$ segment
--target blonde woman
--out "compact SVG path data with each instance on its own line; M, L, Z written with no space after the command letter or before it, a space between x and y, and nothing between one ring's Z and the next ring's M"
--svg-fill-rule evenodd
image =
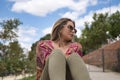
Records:
M57 21L56 22L53 27L51 35L51 40L49 40L39 41L36 48L37 57L36 55L37 67L37 75L36 80L90 80L89 74L85 65L81 57L82 57L82 51L81 53L82 48L81 44L76 42L73 42L73 39L76 32L75 26L75 22L68 18L62 18Z

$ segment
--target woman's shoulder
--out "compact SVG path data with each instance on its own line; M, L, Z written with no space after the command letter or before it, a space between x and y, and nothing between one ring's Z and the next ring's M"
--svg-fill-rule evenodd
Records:
M81 56L83 55L82 52L82 45L78 42L74 42L70 45L72 45L72 49L76 52Z
M82 45L78 42L72 42L71 45L71 47L77 47L82 48Z
M82 55L81 50L82 52L82 47L80 43L76 42L72 42L70 45L70 46L67 51L66 54L68 54L68 55L72 53L70 52L75 52L79 54L81 57Z
M41 47L51 47L52 41L50 40L40 40L39 42L38 40L38 45Z

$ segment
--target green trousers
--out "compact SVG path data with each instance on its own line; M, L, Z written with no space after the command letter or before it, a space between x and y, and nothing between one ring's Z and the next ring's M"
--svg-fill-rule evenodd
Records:
M48 60L47 60L43 71L41 75L40 80L90 80L90 77L86 67L85 64L82 59L77 53L73 53L67 58L63 55L62 51L58 49L54 50L53 50L51 54L49 56Z

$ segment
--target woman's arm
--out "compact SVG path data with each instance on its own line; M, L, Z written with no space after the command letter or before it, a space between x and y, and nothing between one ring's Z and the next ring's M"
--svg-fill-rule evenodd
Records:
M37 44L36 49L36 65L37 63L36 68L36 73L37 71L36 76L36 80L39 80L44 66L44 56L43 51L41 46L43 43L43 41L39 41Z
M42 73L42 69L38 67L37 68L36 73L37 71L36 76L36 80L39 80Z
M77 49L77 53L82 57L83 56L82 49L82 45L79 43L77 43L78 48Z

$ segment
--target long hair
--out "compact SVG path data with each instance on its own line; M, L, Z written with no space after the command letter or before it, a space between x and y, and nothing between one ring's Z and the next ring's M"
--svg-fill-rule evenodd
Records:
M62 18L58 20L57 20L53 26L52 32L51 35L51 40L54 41L58 40L60 37L60 31L63 27L66 23L67 24L68 21L74 22L73 23L75 27L75 22L68 18Z

